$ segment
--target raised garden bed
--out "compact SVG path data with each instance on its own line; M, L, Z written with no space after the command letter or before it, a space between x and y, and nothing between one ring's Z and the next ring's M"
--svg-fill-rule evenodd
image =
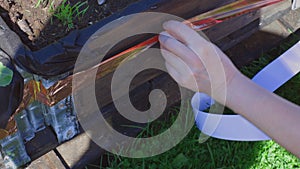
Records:
M54 17L51 24L47 18L52 15L48 12L49 6L43 7L41 5L34 8L37 2L33 1L29 3L21 2L10 3L4 0L1 4L8 12L3 11L3 16L14 31L18 33L22 38L23 42L33 50L37 50L65 36L73 30L73 28L66 31L67 27L60 23L58 19ZM79 18L75 22L74 28L83 28L93 23L96 28L121 16L136 12L149 11L165 12L177 15L186 19L195 15L223 5L233 1L231 0L221 2L208 0L202 1L193 0L181 1L177 0L165 1L153 1L142 0L103 20L104 16L109 15L131 3L135 1L122 1L123 5L115 5L118 7L113 7L118 1L109 1L103 6L99 6L96 1L89 1L89 7L83 18ZM289 5L287 1L275 7L277 9L270 8L245 14L224 22L206 31L207 35L224 50L228 49L260 29L260 25L267 25L283 15L288 11ZM141 109L146 109L148 105L148 100L144 99L152 89L160 88L165 91L168 98L168 107L178 102L180 97L176 91L177 85L173 82L169 76L158 71L146 72L135 79L135 83L131 86L131 95ZM56 154L60 154L64 159L68 158L64 163L73 168L82 167L93 160L102 153L87 137L84 133L83 133L73 140L60 146ZM57 147L58 143L54 134L51 129L47 129L37 133L35 138L26 144L27 151L33 160ZM113 74L110 74L97 81L98 87L97 95L101 100L101 104L106 111L107 116L111 117L112 121L118 121L118 123L128 123L121 119L111 102L110 93L109 82ZM140 41L145 39L145 37L139 37L134 39L129 40L129 43L123 43L110 52L113 54L123 50ZM32 34L22 32L17 21L25 19ZM83 140L90 143L90 149L84 150L76 149L82 142L77 140ZM78 157L74 151L73 154L66 153L67 149L74 149L79 153L83 153L81 161L75 161ZM25 13L19 14L15 12L17 10ZM95 15L95 11L99 11L100 15ZM79 1L72 1L72 5ZM60 3L55 2L54 7ZM42 23L44 29L40 28ZM28 10L33 12L26 13ZM38 18L31 17L33 15ZM40 13L42 16L38 17Z

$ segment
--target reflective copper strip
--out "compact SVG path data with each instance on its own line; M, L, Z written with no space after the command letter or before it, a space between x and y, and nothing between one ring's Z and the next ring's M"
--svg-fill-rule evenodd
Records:
M25 87L23 100L16 112L10 119L7 129L10 133L15 130L13 120L14 115L27 107L33 100L37 100L43 103L48 106L52 106L68 96L72 94L72 82L73 76L79 76L82 80L82 85L78 89L85 86L85 76L89 74L90 71L97 69L97 74L96 79L99 79L112 72L118 67L123 60L131 57L136 56L141 52L149 48L158 42L158 35L151 38L116 55L105 61L100 63L89 69L75 74L57 82L51 87L47 91L44 87L42 83L35 81L30 81ZM207 12L194 17L184 22L192 28L198 31L202 30L207 29L217 24L236 16L259 9L263 7L277 3L284 0L240 0L224 6Z

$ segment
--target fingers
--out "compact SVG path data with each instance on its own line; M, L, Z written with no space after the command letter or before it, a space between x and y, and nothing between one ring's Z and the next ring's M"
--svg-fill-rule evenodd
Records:
M165 64L168 72L171 77L176 81L179 83L181 82L182 75L178 72L176 68L175 68L167 62Z
M183 61L183 60L172 53L166 50L162 49L161 51L164 58L167 64L171 66L182 76L186 75L191 74L192 70L191 71L192 66L187 64L187 63ZM200 66L199 64L198 66Z
M196 77L192 75L194 74L193 73L186 64L182 62L179 68L177 67L175 67L167 62L165 64L168 72L169 74L179 85L189 89L198 93L199 89Z
M161 43L161 48L167 50L167 51L162 50L163 55L167 61L172 61L175 57L175 61L177 56L178 57L182 59L186 64L191 66L191 67L195 66L199 66L201 64L199 59L197 55L190 49L186 46L177 40L171 37L170 36L168 33L165 32L160 35L159 39ZM170 52L174 54L174 56L170 56ZM176 66L172 64L172 63L170 64L174 66Z
M204 44L208 43L205 39L201 37L198 33L186 25L180 22L176 21L168 21L163 24L163 28L171 35L183 43L188 46L191 46L195 44L204 43Z
M163 24L164 29L173 37L179 41L193 52L202 62L207 60L211 60L212 58L210 57L215 56L216 56L216 50L214 45L202 37L195 31L186 25L180 22L176 21L168 21ZM171 52L175 51L173 49Z
M181 85L195 91L201 91L206 93L210 92L212 87L218 91L222 91L224 85L236 74L237 70L232 63L221 50L211 43L203 38L196 32L186 25L180 22L174 21L167 21L163 26L166 31L159 36L159 40L161 45L162 50L162 54L166 61L166 66L171 76Z
M206 66L206 68L214 68L213 64L220 62L220 59L224 57L222 51L214 45L202 37L195 31L186 25L180 22L176 21L169 21L164 23L163 28L174 38L170 38L165 41L161 38L160 39L161 44L167 49L183 59L189 66L191 61L187 60L192 60L191 66L198 65L199 67L199 62ZM190 53L194 53L193 55ZM179 51L182 50L182 52ZM186 49L191 49L189 50Z

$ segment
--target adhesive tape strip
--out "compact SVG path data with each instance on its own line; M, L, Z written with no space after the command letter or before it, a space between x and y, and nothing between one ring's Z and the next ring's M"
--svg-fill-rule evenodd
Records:
M195 114L195 118L197 126L203 133L216 138L228 140L241 141L252 141L269 140L270 138L246 119L239 115L227 115L213 114L202 112L215 102L207 95L202 93L196 93L193 97L192 102L192 106ZM289 80L294 76L300 71L300 42L299 42L291 48L282 55L267 66L256 75L252 80L257 84L261 86L267 90L273 92ZM216 127L216 122L218 123Z

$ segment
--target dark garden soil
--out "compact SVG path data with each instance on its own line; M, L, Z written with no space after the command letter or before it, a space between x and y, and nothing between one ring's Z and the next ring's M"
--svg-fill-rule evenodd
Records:
M82 16L78 17L74 17L74 22L73 28L69 28L68 26L63 24L57 17L52 15L58 12L57 8L64 0L0 0L0 15L7 23L11 28L14 31L19 35L24 43L33 50L37 50L67 35L71 31L75 29L81 29L90 25L124 8L130 4L139 0L107 0L105 4L99 5L97 0L88 0L87 3L80 7L80 11L81 11L88 7L86 13ZM83 0L67 0L65 4L70 3L71 6L79 2L86 2ZM40 5L37 5L39 1L41 1Z

